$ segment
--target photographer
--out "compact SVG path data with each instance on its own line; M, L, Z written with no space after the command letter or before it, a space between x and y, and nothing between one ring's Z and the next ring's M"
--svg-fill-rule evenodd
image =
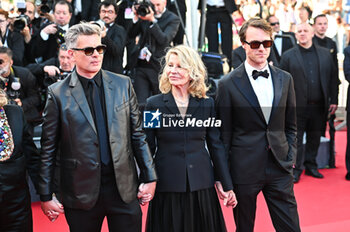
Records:
M47 93L47 87L52 84L58 81L63 80L66 76L70 74L74 68L76 62L72 58L68 53L67 49L66 44L62 44L59 49L58 57L53 57L44 62L39 64L34 63L26 66L30 71L37 79L37 82L39 86L41 98L41 105L40 109L42 110L46 101Z
M150 2L146 1L137 2L132 8L134 13L133 25L130 29L129 34L130 38L134 38L139 35L140 35L137 45L139 49L136 53L136 67L134 79L134 86L137 96L139 104L142 106L146 103L146 99L150 96L159 93L158 75L161 67L160 63L160 59L165 55L166 49L177 33L180 22L179 17L166 9L166 0L151 0Z
M11 48L13 52L13 60L14 64L19 66L23 65L24 43L24 39L20 32L10 30L10 27L8 19L8 12L2 9L0 9L0 31L1 37L0 46L3 46Z
M39 112L37 108L40 103L40 101L37 84L36 80L32 73L26 68L15 66L13 66L13 59L12 61L13 54L10 48L4 47L0 47L0 84L7 93L9 97L12 104L16 104L22 107L23 110L29 125L33 129L37 121L40 120L40 116Z
M106 45L107 49L103 59L102 68L109 71L121 74L123 73L123 57L126 40L127 33L123 27L116 24L115 20L117 16L118 8L117 4L112 0L106 0L101 2L99 6L99 13L100 19L104 24L102 34L102 43Z
M57 56L57 52L60 44L64 42L64 35L66 31L67 31L69 27L69 23L72 15L72 7L68 2L60 0L54 3L53 8L54 23L50 22L43 25L38 36L35 37L35 41L33 44L33 52L35 52L35 57L42 57L42 61L48 60L50 58Z

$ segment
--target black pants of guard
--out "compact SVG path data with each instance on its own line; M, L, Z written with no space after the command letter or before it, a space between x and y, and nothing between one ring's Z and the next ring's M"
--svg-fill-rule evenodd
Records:
M298 113L297 118L297 157L294 171L300 173L304 170L303 165L305 166L305 169L317 169L316 159L320 143L320 139L322 134L325 123L325 113L323 105L311 105L304 109L302 113ZM305 148L304 150L303 141L304 133L306 133L306 141Z
M101 231L102 224L105 217L107 218L109 232L141 232L142 218L142 213L137 199L129 204L124 203L120 196L113 176L107 180L102 180L99 197L95 206L89 210L74 209L65 207L65 216L71 232L97 232Z
M346 125L347 123L347 142L346 153L346 157L345 159L347 172L350 173L350 111L347 111L346 120L347 120Z
M16 189L12 191L4 192L0 192L0 232L33 232L32 225L32 220L31 201L29 192L28 188L21 189L23 190Z

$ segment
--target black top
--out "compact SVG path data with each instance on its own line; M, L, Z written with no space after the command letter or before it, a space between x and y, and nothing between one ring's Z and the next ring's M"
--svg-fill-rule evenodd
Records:
M83 77L77 73L78 79L79 79L81 83L90 109L95 123L95 125L97 125L96 118L96 114L93 105L93 88L91 84L89 84L90 80L96 81L95 82L99 92L101 104L103 111L103 115L105 122L107 122L106 109L104 90L103 85L101 71L100 71L91 79L90 79ZM113 173L113 169L112 162L109 162L108 166L104 165L101 161L102 167L102 175L106 175L111 174ZM111 158L111 152L110 148L108 149L109 155ZM107 127L107 131L108 133L108 129Z
M307 49L304 48L299 45L300 53L301 51L304 67L306 72L307 82L307 92L308 90L307 98L308 102L313 104L317 103L318 104L323 104L323 99L321 82L319 72L319 64L316 52L315 47L314 45Z

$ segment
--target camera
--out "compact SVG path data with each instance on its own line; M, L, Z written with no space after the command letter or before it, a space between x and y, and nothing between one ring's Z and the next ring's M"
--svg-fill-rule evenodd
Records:
M20 14L15 20L13 24L14 31L20 32L21 31L25 28L25 26L29 24L30 22L29 16L25 15L26 9L26 5L24 1L18 1L17 4L17 8L20 13Z
M9 82L7 83L3 80L1 78L0 83L0 88L5 90L6 88L6 92L9 100L9 104L12 104L17 105L17 103L13 100L19 98L20 98L20 91L21 85L20 81L18 77L10 77Z
M149 1L147 0L143 0L141 1L137 1L133 4L139 7L136 8L136 12L138 15L143 17L150 13L149 6L153 11L154 13L155 11L154 5Z
M51 9L47 3L48 2L47 0L43 0L42 2L41 0L41 5L39 9L40 9L40 15L43 16L45 15L43 14L49 13Z
M71 72L67 71L64 71L60 69L60 73L55 75L56 76L49 76L46 72L45 75L43 82L44 87L46 88L52 84L57 82L58 81L62 80L68 76Z
M57 28L57 31L55 35L56 36L56 40L58 44L63 44L65 41L64 37L65 35L65 31L57 25L56 24Z

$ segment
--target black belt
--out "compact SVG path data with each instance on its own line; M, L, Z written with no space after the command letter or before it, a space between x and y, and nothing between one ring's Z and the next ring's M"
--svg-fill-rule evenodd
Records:
M308 101L307 104L310 105L323 105L324 104L323 101Z
M225 9L225 6L215 6L207 5L207 8L210 9Z

